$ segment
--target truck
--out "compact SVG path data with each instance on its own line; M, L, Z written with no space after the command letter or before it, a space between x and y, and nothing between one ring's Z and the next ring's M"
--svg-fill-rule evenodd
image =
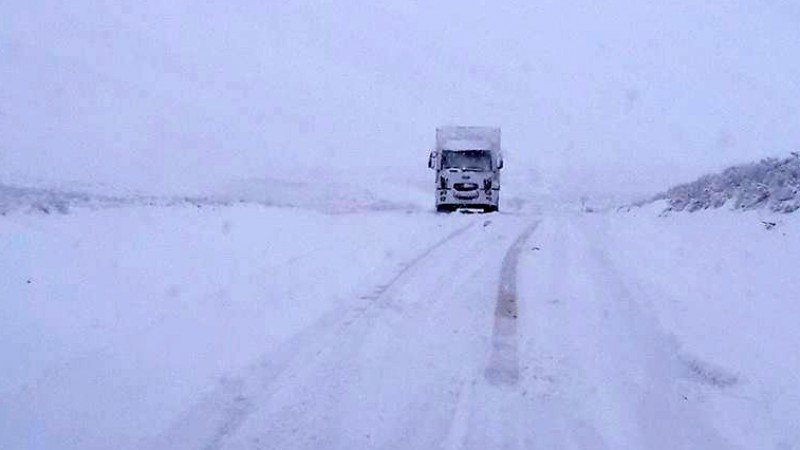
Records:
M435 203L437 212L451 212L461 209L478 209L487 212L497 212L499 207L500 171L503 167L503 160L501 150L501 131L499 127L474 126L445 126L436 128L436 146L429 156L428 166L435 171Z

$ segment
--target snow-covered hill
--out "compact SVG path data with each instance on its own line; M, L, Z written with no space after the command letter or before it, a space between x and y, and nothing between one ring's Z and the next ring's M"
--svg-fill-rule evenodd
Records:
M781 159L771 158L755 163L731 167L718 174L706 175L693 182L671 188L664 194L657 196L657 200L665 199L668 203L668 211L694 211L725 206L734 209L749 209L765 207L773 211L789 213L800 209L800 155L794 153L792 157Z

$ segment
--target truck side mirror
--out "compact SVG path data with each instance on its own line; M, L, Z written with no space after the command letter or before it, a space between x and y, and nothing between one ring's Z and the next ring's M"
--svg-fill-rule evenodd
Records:
M504 166L504 162L502 157L500 157L498 161L498 169L502 169Z
M431 169L435 169L436 158L437 156L437 152L434 151L430 153L428 163L428 167Z

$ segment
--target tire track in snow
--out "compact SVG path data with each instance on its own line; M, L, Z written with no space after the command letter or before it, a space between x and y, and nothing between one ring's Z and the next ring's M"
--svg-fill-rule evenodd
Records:
M607 356L616 360L615 371L624 366L622 379L616 379L612 384L618 403L629 409L638 441L634 444L641 448L702 449L730 449L739 448L735 444L727 442L711 421L714 413L702 402L688 401L686 384L693 375L682 355L682 344L675 335L664 329L651 305L650 294L642 287L643 283L635 274L621 272L610 255L607 245L609 241L606 224L591 228L584 226L580 228L588 263L587 272L594 280L595 289L605 303L606 324L599 338L607 350ZM671 437L667 446L663 440L666 436ZM629 400L626 405L618 399Z
M223 447L226 440L236 432L250 415L273 394L273 383L292 367L305 361L312 361L337 342L336 336L342 335L376 309L385 306L388 298L387 293L394 287L411 271L437 250L475 226L478 221L471 221L428 247L412 259L401 265L401 269L384 283L377 286L371 294L360 297L366 303L356 307L336 309L325 314L299 333L262 358L258 363L241 376L224 379L216 390L207 395L181 417L165 432L143 443L141 448L154 449L182 448L191 449L215 450Z
M509 238L490 229L473 230L465 237L463 231L437 251L433 248L413 261L419 262L404 276L394 276L397 282L385 290L380 306L365 313L363 318L334 337L336 344L311 359L302 359L275 383L280 390L268 399L223 447L233 449L257 447L279 449L348 448L437 448L446 431L455 388L468 376L461 361L454 361L452 355L463 354L463 350L474 350L470 374L480 373L484 365L486 328L484 320L490 315L492 303L485 302L497 280L492 275L505 252L505 246L492 246L498 241L508 242ZM477 251L491 245L491 257L479 258L478 264L443 278L437 269L475 255ZM392 398L398 390L404 392L403 398ZM458 330L470 330L467 335L459 335Z
M492 337L492 349L484 375L487 381L494 385L514 385L519 382L518 338L517 325L518 320L517 287L517 273L519 256L528 239L538 226L538 221L524 230L517 238L505 255L502 264L495 310Z
M466 225L457 229L453 232L431 246L410 261L402 265L402 269L395 274L386 284L380 285L376 290L373 299L377 299L384 295L389 289L396 285L399 280L417 265L428 257L436 250L450 241L464 233L469 229L473 227L477 222L473 221Z
M518 319L519 315L517 286L518 262L529 238L539 225L537 221L525 227L505 253L501 265L498 283L489 357L482 374L475 377L472 382L465 382L460 390L459 400L448 435L443 444L443 448L450 450L483 449L525 449L524 438L526 431L523 425L523 406L524 390L519 388L520 368L518 349Z

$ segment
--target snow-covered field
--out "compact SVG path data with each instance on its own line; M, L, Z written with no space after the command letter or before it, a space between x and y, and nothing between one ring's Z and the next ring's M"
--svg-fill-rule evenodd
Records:
M247 204L223 207L135 207L74 211L68 215L12 214L0 218L0 309L0 449L200 448L600 448L797 448L800 444L800 370L796 262L800 260L799 217L719 210L659 217L662 204L622 213L582 214L564 208L540 211L521 210L491 215L436 215L425 207L335 213ZM769 231L761 221L777 223Z

